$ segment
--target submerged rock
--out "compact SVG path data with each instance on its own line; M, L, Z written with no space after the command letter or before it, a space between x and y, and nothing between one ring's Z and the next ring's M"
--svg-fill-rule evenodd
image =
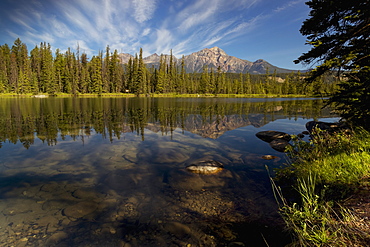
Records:
M345 123L332 123L317 121L310 121L306 123L306 128L311 135L316 128L319 129L323 131L333 132L341 129L345 129L348 128Z
M209 174L216 173L222 170L223 169L223 165L219 162L211 160L207 160L209 161L202 161L192 164L189 165L185 168L189 171L194 173L205 174Z
M95 202L83 201L85 202L80 202L76 204L66 207L63 211L64 215L68 217L77 218L81 218L95 211L98 207L98 206Z
M269 143L271 147L275 150L279 152L285 152L286 147L289 145L290 145L288 141L284 139L276 139L274 140Z
M287 141L287 142L291 140L291 136L288 134L283 132L277 131L263 131L256 133L256 136L260 139L264 141L269 143L274 140L279 139L281 139Z
M263 155L262 158L268 160L276 159L277 157L278 156L270 155Z

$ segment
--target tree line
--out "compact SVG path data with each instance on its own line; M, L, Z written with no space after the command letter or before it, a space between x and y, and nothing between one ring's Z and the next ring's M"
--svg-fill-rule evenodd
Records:
M283 95L296 94L313 95L332 94L336 89L336 81L333 81L331 76L323 75L310 85L302 84L305 74L298 72L294 72L287 74L279 74L275 71L271 73L267 70L265 74L261 75L229 73L225 73L219 68L204 66L202 73L187 73L185 67L184 56L179 64L175 62L172 55L161 55L159 67L147 67L144 62L142 50L125 64L121 64L117 50L111 51L108 45L104 53L100 51L90 59L85 52L80 53L80 48L75 53L69 48L63 53L57 48L53 56L51 45L44 42L37 45L29 53L26 45L18 38L10 48L7 44L0 46L0 93L31 94L47 93L51 95L63 93L76 95L80 94L131 93L138 95L143 94L147 95L155 93L196 94L274 94Z

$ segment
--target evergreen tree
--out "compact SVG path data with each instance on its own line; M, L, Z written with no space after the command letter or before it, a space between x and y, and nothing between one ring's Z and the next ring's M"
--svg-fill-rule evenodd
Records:
M102 56L101 52L99 52L99 56L93 56L90 63L90 69L89 67L91 80L90 91L93 93L101 94L103 90L102 71Z
M60 51L59 49L56 49L55 53L54 64L54 75L55 81L54 81L57 93L58 92L64 92L63 90L64 72L66 66L65 64L65 60L64 56Z
M251 77L249 73L248 72L245 76L244 93L247 94L252 94L252 88Z
M109 76L111 83L111 92L117 93L122 91L123 85L123 74L122 65L121 67L119 63L120 63L117 50L116 49L111 57L109 67Z
M138 66L139 66L139 59L137 55L136 53L133 62L132 71L132 88L129 90L137 96L139 96L140 92L139 91L139 86L140 82Z
M134 74L133 76L134 71L132 70L134 70L133 65L133 59L130 57L128 62L126 66L127 80L127 86L126 90L131 91L133 87L133 80Z
M166 59L164 55L162 54L161 53L160 59L160 63L159 68L158 75L156 83L156 92L161 93L162 93L166 90L164 90L164 86L166 79Z
M182 56L181 65L180 77L179 84L179 93L181 94L185 93L186 77L185 64L185 60L184 56Z
M327 0L313 0L306 3L311 9L310 18L305 21L300 30L302 35L307 36L308 42L311 46L311 50L299 57L295 62L298 63L313 64L318 63L319 65L312 71L311 75L307 80L310 82L322 75L331 70L338 71L343 71L346 78L340 85L340 90L331 98L331 102L335 103L338 110L342 111L342 116L345 118L369 128L370 124L370 82L370 58L369 54L370 48L370 1L353 1L339 0L335 1Z
M17 60L17 53L16 53L12 51L10 55L10 62L9 77L8 82L9 80L9 87L10 92L13 92L18 93L18 78L19 70Z
M199 92L203 94L209 93L210 87L209 89L209 84L210 80L209 79L209 75L208 66L206 65L204 65L202 74L201 75L200 85L199 88Z
M40 48L36 45L34 49L31 50L30 55L31 69L32 73L31 82L33 89L33 93L36 94L39 92L40 92L40 88L41 70L41 55Z
M141 93L147 94L148 92L146 76L146 69L145 65L143 61L143 52L141 47L140 50L138 64L137 75L135 84L137 85L136 94L137 95L139 95Z
M110 70L110 49L109 44L106 48L106 52L104 60L102 73L103 83L103 92L111 92L112 85Z
M0 93L4 93L8 91L9 80L10 68L10 49L8 45L7 44L3 44L5 45L0 46Z
M79 92L84 93L89 93L89 86L91 83L91 82L88 69L88 60L87 55L86 53L82 53L80 61L81 65L80 70L80 75Z

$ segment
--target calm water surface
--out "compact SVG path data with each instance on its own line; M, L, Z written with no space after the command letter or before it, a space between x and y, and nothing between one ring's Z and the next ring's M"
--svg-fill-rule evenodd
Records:
M274 130L297 134L305 130L305 123L311 120L336 121L336 117L330 114L330 109L322 109L322 100L300 99L157 98L2 98L0 105L0 246L267 246L282 246L290 240L282 231L283 225L272 193L267 171L282 166L285 161L285 155L274 150L267 144L254 136L258 131ZM215 174L196 174L188 172L184 167L205 160L214 160L223 164L225 169ZM278 156L273 160L265 160L261 157L267 154Z

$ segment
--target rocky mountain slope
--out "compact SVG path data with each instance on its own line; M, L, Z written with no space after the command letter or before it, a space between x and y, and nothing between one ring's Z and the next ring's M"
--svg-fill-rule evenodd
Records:
M275 69L277 73L288 73L293 71L291 70L285 69L274 66L262 59L259 59L254 62L249 62L251 61L241 59L233 56L230 56L224 51L218 47L211 48L206 48L200 51L184 56L185 68L188 73L197 72L202 72L204 66L206 65L210 68L212 68L216 71L219 66L223 72L236 73L241 73L262 74L266 73L267 68L271 72L275 71ZM143 59L145 63L148 67L154 66L155 68L159 68L160 56L157 54L153 54ZM124 64L128 62L130 57L133 58L133 56L124 52L119 55L122 63ZM173 55L173 61L177 63L179 67L181 63L181 58L177 58ZM170 59L170 55L165 55L167 61L168 63Z

